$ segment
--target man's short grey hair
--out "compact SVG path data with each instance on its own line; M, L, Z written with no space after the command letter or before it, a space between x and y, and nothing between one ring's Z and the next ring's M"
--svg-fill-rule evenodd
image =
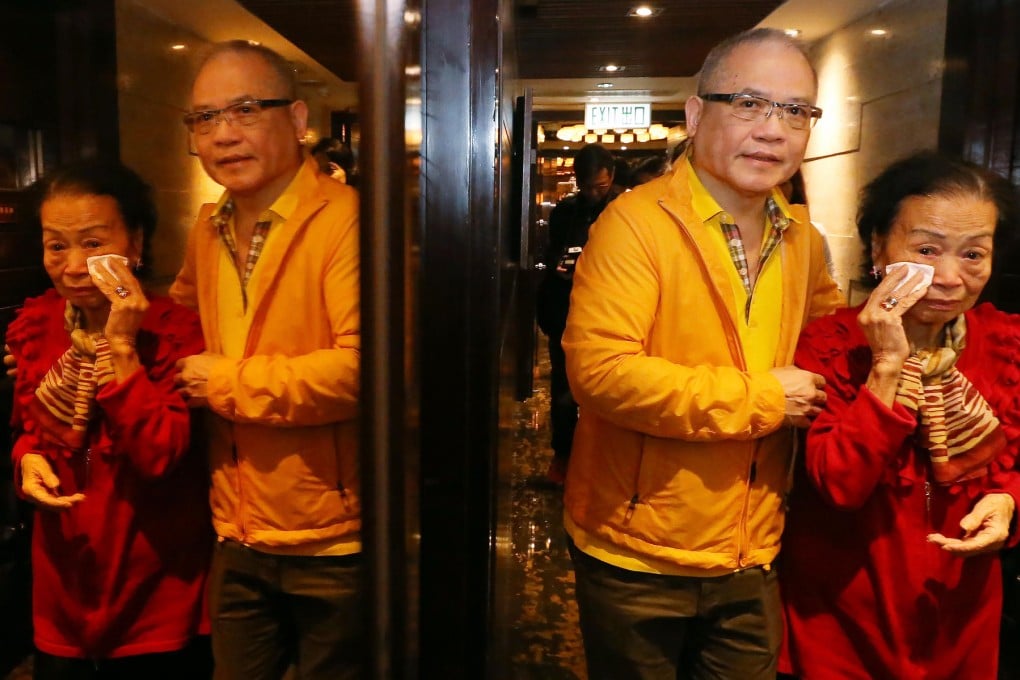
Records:
M239 39L215 43L204 56L196 73L201 71L204 66L217 57L223 54L229 53L255 56L263 60L275 73L282 91L273 95L294 100L298 99L297 80L293 65L278 53L268 47L246 40Z
M742 45L767 43L772 42L785 45L799 52L804 57L812 72L815 88L817 89L818 80L817 73L802 42L791 37L781 30L772 28L755 28L734 35L724 40L711 49L707 55L700 71L697 92L703 94L714 92L715 84L721 75L724 63L734 50Z

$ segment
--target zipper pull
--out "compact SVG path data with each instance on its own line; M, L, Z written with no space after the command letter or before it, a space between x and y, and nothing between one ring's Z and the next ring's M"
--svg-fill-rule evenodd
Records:
M625 516L625 521L629 522L632 517L637 505L639 502L639 497L636 492L630 500Z

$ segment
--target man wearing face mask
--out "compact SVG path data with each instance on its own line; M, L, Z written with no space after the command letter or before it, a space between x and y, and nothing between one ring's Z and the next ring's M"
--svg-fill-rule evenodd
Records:
M574 162L575 179L578 191L562 199L551 212L549 222L549 242L545 258L546 272L538 290L537 305L537 319L539 327L548 337L551 369L550 380L550 421L554 454L547 475L554 483L563 484L577 418L577 405L570 393L561 339L566 322L575 265L587 241L589 229L608 203L623 192L614 186L615 162L609 151L597 144L588 144L579 151Z
M360 530L355 422L358 405L359 365L359 263L357 193L322 174L302 146L307 124L307 105L297 98L293 67L273 51L241 40L215 45L198 70L185 123L204 170L226 190L217 203L204 206L190 234L184 266L170 291L176 300L199 310L207 351L178 361L177 384L191 406L205 406L212 412L209 446L213 524L219 539L214 554L209 593L217 678L277 680L292 666L300 678L361 678L365 635L361 625Z
M829 313L842 301L826 270L822 242L802 206L790 206L777 188L801 165L812 125L822 112L815 107L817 76L800 47L780 31L761 29L737 35L711 50L701 71L698 93L685 104L690 146L671 171L622 195L602 212L577 265L563 342L570 385L581 408L565 486L565 523L576 574L576 590L590 678L734 678L758 680L775 677L782 626L774 561L778 553L794 438L792 426L806 426L825 400L821 377L791 366L798 335L806 320Z

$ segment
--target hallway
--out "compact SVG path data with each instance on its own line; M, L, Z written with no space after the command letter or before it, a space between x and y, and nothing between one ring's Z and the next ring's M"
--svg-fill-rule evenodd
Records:
M512 670L508 676L514 680L585 680L586 674L574 590L574 577L562 526L562 489L548 481L545 474L551 456L548 413L549 401L549 364L544 336L540 336L539 369L532 398L514 404L510 528L511 572L496 581L508 584L505 591L496 593L496 598L510 598L502 607L509 615L508 649Z

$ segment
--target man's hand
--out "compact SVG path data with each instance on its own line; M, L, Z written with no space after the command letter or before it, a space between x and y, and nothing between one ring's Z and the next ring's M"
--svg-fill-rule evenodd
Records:
M8 345L5 344L4 349L3 363L6 370L6 375L10 377L16 377L17 371L17 362Z
M203 407L208 405L207 396L207 384L211 368L214 364L224 358L222 355L206 352L201 354L185 357L177 361L176 367L179 372L175 377L175 384L179 392L190 407Z
M40 507L56 511L67 510L86 498L81 492L70 496L63 496L59 494L60 481L43 455L35 453L27 453L21 459L22 491L26 497Z
M960 525L963 530L963 537L959 539L948 538L938 533L929 534L928 541L951 553L964 557L997 551L1002 548L1008 538L1010 525L1015 509L1015 504L1011 495L1003 493L992 493L981 498L970 513L960 520Z
M824 378L820 375L791 366L772 368L770 373L778 379L784 389L786 423L793 426L803 428L809 427L812 419L819 414L826 400L826 395L823 389L825 382Z

